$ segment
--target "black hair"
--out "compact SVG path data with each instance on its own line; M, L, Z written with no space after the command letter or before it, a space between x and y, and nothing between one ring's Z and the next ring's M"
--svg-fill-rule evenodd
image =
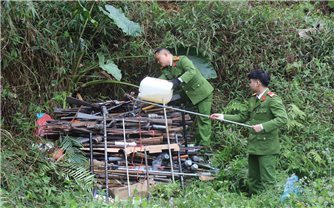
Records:
M257 69L257 70L252 71L248 74L248 78L251 79L255 79L259 80L262 84L263 85L266 87L268 87L270 80L270 74L268 72L261 70Z
M162 50L165 50L171 54L172 54L171 51L166 48L157 48L156 50L155 48L154 54L160 53Z

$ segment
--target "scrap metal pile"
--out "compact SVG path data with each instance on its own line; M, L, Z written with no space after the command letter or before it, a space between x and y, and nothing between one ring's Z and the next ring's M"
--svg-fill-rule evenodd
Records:
M144 104L137 101L131 100L121 101L113 100L101 103L89 103L69 96L66 101L73 107L66 109L55 109L54 114L54 120L49 120L43 128L41 134L48 137L63 135L68 135L76 138L83 145L82 149L90 159L91 165L91 170L97 178L101 188L123 187L127 187L144 179L148 181L158 181L169 182L180 178L182 186L184 177L199 177L204 180L212 177L212 173L215 169L209 166L204 160L205 156L200 155L200 146L189 145L192 143L192 135L187 131L193 122L189 114L171 109Z

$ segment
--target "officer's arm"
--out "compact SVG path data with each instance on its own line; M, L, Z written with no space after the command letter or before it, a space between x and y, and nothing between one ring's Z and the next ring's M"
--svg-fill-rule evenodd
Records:
M186 73L184 73L178 78L181 78L182 82L188 83L195 75L196 73L196 69L193 63L186 57L184 57L180 62L181 66L185 72Z
M248 101L247 104L247 109L246 109L242 111L238 114L232 115L224 114L224 119L227 120L238 122L242 122L243 123L249 120L250 116L250 112L249 109L250 105L250 101Z
M262 123L263 129L265 132L269 132L282 126L287 123L287 116L286 111L281 99L279 97L275 96L274 96L270 102L269 104L270 110L273 114L275 118L271 120L264 123Z

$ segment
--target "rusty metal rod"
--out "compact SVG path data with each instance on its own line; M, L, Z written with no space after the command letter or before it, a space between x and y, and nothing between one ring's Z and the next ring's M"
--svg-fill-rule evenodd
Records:
M147 198L149 201L149 195L150 197L149 190L149 184L150 186L149 181L149 177L148 164L148 160L146 147L144 147L145 164L146 168L146 173L147 187L147 191L148 193Z
M180 151L178 151L177 156L178 161L179 165L179 172L182 173L182 166L181 162ZM181 174L180 179L181 188L184 190L184 179L182 175ZM177 144L180 146L180 144L178 139L178 135L176 133L175 135L175 139Z
M90 151L90 170L91 174L94 174L94 167L93 152L93 148L92 133L90 133L89 141ZM94 198L96 195L96 189L93 185L92 194Z

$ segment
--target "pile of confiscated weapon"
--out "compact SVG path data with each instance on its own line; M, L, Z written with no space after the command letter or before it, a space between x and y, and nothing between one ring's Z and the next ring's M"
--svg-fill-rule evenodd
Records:
M216 169L207 164L204 160L206 156L200 153L201 146L197 146L191 145L192 141L192 135L187 131L193 122L190 115L181 111L177 111L172 108L163 108L156 106L129 99L124 101L113 100L100 103L89 103L69 96L66 101L73 107L66 109L55 109L54 114L54 120L49 120L43 128L42 134L49 137L55 135L68 135L76 138L83 145L82 150L86 153L90 160L91 168L91 172L95 174L100 188L105 188L108 196L108 191L119 186L125 188L130 196L133 190L130 190L132 185L145 180L147 190L152 181L170 182L179 179L183 187L185 177L199 177L204 180L211 179Z

